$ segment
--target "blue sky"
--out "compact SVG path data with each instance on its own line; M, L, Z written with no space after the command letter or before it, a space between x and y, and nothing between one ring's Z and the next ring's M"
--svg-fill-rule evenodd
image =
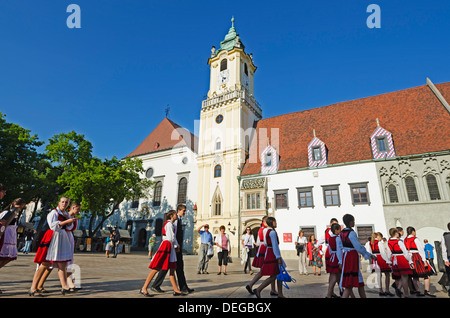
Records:
M212 44L218 47L231 25L230 19L234 15L236 29L258 68L255 74L255 97L262 106L264 118L423 85L428 77L435 83L450 82L450 21L450 3L446 1L351 0L295 1L229 1L77 0L38 0L4 1L0 5L0 110L9 122L15 122L32 131L45 141L55 134L75 130L93 143L95 155L101 158L116 156L122 158L132 151L164 117L164 109L170 104L169 118L192 131L209 87L209 68L207 62ZM73 2L81 7L81 29L68 29L66 7ZM381 29L369 29L366 24L368 4L379 4L381 11Z

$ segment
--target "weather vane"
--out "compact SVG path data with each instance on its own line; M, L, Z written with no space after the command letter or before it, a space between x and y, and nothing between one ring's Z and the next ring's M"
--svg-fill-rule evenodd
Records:
M165 109L165 117L167 118L170 111L170 108L168 103L167 106Z

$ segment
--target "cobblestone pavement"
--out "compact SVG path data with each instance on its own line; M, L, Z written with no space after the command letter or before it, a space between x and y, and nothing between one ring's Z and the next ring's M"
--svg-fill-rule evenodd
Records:
M60 292L61 287L56 272L52 272L45 286L48 291L47 298L145 298L137 292L143 284L149 272L149 260L144 252L133 252L129 254L119 254L117 258L105 258L103 254L97 253L75 253L75 264L79 266L81 277L80 284L82 288L75 294L62 296ZM239 259L228 265L228 275L218 275L217 257L212 258L209 263L209 274L197 274L197 255L184 255L185 272L189 287L195 289L193 293L183 297L183 299L196 298L238 298L244 300L256 299L256 297L249 294L245 288L246 283L251 280L253 276L244 273ZM33 262L34 258L34 252L26 255L19 253L18 258L0 270L0 287L2 291L1 298L18 298L29 297L26 292L30 289L31 282L36 266ZM296 259L285 260L287 264L287 270L296 281L296 283L289 283L290 290L285 290L285 296L289 298L324 298L328 287L328 277L323 268L322 275L318 276L312 274L312 267L309 267L310 275L299 275ZM366 293L368 298L391 298L389 297L379 297L377 288L372 288L373 282L369 273L364 270L363 275L366 283ZM437 282L442 274L431 277L431 292L438 298L449 298ZM172 288L167 276L161 288L167 292L163 294L157 294L149 289L150 293L155 295L152 299L173 297L171 292ZM266 299L272 298L269 294L270 288L266 288L261 296ZM367 262L362 261L363 270L367 267ZM421 281L421 289L423 292L423 281Z

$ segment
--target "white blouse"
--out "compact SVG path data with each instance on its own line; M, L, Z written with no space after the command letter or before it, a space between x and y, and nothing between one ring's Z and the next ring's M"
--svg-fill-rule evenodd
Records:
M62 229L60 225L61 221L58 220L58 215L60 214L64 216L69 219L71 218L69 214L66 211L62 212L57 206L57 208L51 211L47 216L47 222L49 226L50 229L54 231L58 231ZM69 224L66 224L66 228L67 230L71 230L74 226L73 222Z

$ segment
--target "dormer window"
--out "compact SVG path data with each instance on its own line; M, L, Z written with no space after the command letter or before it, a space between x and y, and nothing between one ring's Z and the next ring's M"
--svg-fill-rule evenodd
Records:
M269 167L272 165L272 155L270 152L266 154L266 160L265 164L268 168Z
M269 145L263 150L260 157L261 163L261 173L276 173L278 170L278 156L277 152L275 148Z
M392 134L380 126L378 126L372 134L370 138L371 138L371 147L374 160L375 159L391 158L396 156L393 143Z
M308 146L308 157L309 167L325 166L327 163L327 152L326 147L324 142L322 142L319 138L315 137L314 137Z
M316 147L313 147L312 151L313 155L313 159L314 161L318 161L322 160L321 151L321 150L320 146Z
M386 152L387 150L386 141L386 137L384 136L382 137L377 138L376 142L377 146L378 152Z

